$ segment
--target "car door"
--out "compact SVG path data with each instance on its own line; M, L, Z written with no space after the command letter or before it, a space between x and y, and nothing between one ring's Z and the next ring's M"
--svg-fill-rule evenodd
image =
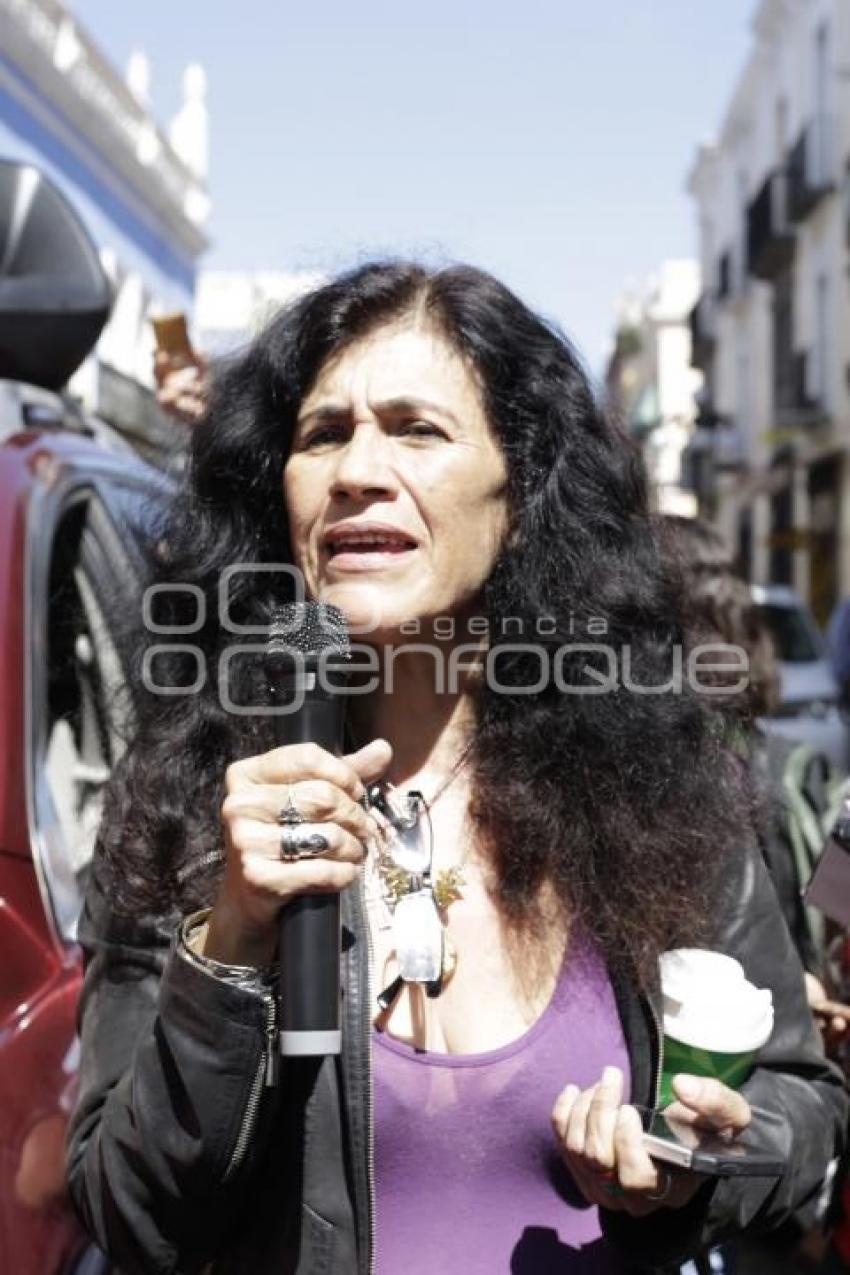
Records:
M139 605L141 559L131 527L107 502L113 488L101 485L96 475L75 471L32 494L23 577L26 598L21 659L27 706L22 744L26 757L29 845L0 858L0 936L6 969L0 983L0 1231L0 1268L21 1275L64 1275L88 1247L67 1199L64 1178L64 1133L75 1100L78 1057L76 1017L82 970L76 932L107 779L124 749L133 718L126 663L120 638L120 620Z

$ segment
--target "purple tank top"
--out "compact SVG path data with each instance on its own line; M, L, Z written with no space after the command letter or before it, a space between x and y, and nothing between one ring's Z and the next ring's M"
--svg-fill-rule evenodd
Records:
M603 961L589 943L572 942L551 1001L539 1019L518 1039L499 1049L477 1054L451 1055L419 1050L372 1029L375 1092L376 1265L380 1275L611 1275L626 1268L602 1237L597 1208L588 1206L574 1185L558 1152L549 1118L557 1095L569 1082L585 1089L598 1080L605 1065L620 1066L626 1078L626 1100L630 1089L628 1057L614 997Z

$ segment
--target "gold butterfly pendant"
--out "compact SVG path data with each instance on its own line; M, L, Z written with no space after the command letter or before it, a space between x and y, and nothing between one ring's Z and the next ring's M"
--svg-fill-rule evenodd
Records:
M446 910L451 904L462 897L465 880L463 873L458 867L439 871L433 886L433 894L438 908L442 911ZM394 906L409 892L410 876L405 870L392 864L382 868L382 874L387 892Z
M445 910L454 902L462 897L465 880L463 873L458 867L438 871L433 887L433 893L439 910Z

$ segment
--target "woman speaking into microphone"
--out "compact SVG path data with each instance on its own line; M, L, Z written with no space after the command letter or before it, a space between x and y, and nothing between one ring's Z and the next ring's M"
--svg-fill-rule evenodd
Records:
M632 443L598 406L571 345L492 277L466 266L433 270L398 262L363 266L294 302L218 378L161 535L151 582L179 649L145 664L195 693L159 695L149 675L136 685L133 736L109 790L79 935L88 960L81 1012L81 1087L67 1150L71 1195L87 1228L121 1272L378 1275L539 1275L656 1269L751 1227L770 1228L813 1209L846 1114L841 1081L825 1061L805 1000L802 973L747 828L744 800L714 712L682 661L680 588L656 550L641 463ZM735 1135L749 1125L753 1104L780 1114L790 1134L782 1176L717 1179L663 1166L645 1152L639 1108L657 1105L662 1046L659 957L677 947L708 947L739 959L749 980L772 993L776 1026L741 1087L682 1074L671 1081L682 1118ZM257 639L274 603L301 590L308 601L334 604L346 619L359 671L348 689L346 750L338 756L313 744L276 744L263 699L263 657L233 649ZM320 1058L280 1057L276 1043L280 915L297 895L341 894L341 1053Z

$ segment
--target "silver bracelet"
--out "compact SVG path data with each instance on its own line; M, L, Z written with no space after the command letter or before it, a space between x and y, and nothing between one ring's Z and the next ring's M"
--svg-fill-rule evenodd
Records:
M191 940L194 935L204 924L212 912L212 908L206 908L191 914L183 919L179 926L177 950L181 957L212 976L247 990L257 990L258 986L267 987L276 981L278 973L276 965L260 967L255 966L230 964L222 962L198 952L191 947Z

